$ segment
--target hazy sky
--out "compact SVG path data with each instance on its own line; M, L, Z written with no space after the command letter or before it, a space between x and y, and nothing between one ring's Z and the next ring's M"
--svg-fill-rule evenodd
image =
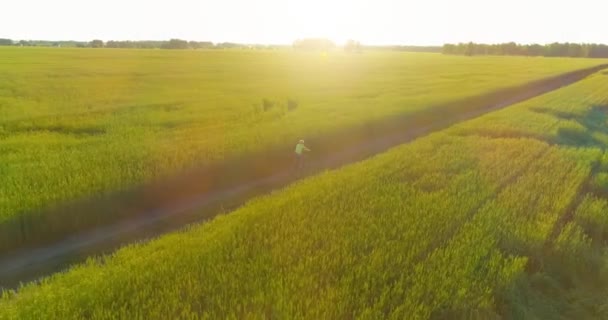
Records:
M446 42L464 42L471 41L488 43L514 41L523 43L574 42L597 42L608 43L606 4L602 4L605 0L548 1L530 0L301 0L170 0L2 0L0 6L2 13L0 20L0 38L64 40L90 40L96 38L104 40L157 40L173 38L216 42L227 41L253 43L290 43L297 38L310 37L326 37L340 43L351 38L367 44L442 44Z

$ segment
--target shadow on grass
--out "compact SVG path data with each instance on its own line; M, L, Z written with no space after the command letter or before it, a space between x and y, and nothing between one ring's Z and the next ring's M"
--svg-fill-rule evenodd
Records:
M556 224L543 249L526 254L528 261L526 269L515 281L497 295L497 310L501 317L511 319L608 319L608 304L605 300L608 290L608 255L606 249L608 241L608 229L603 229L598 232L579 225L574 218L575 213L584 198L590 195L601 198L608 198L606 191L592 182L600 170L597 162L592 169L588 178ZM557 118L576 122L578 126L560 128L554 138L546 141L556 145L581 148L598 148L605 151L608 146L608 105L595 105L583 114L574 114L546 108L535 108L536 112L549 114ZM596 229L604 226L592 226Z
M608 199L608 173L598 160L590 170L589 177L581 185L578 193L564 210L542 249L531 248L525 243L518 243L509 248L501 247L506 254L527 257L526 270L518 275L516 279L505 287L496 289L494 313L480 315L462 314L450 310L432 315L433 319L608 319L608 304L605 299L608 291L608 226L598 232L573 225L575 213L584 198L590 196ZM608 150L608 105L595 105L582 114L542 107L531 108L533 112L546 114L564 121L553 136L516 130L503 130L492 128L485 128L459 133L463 137L472 136L485 137L491 139L529 139L541 141L551 145L572 148L595 148L603 151ZM592 226L596 229L604 226Z
M552 145L556 145L572 147L591 147L605 149L608 147L608 105L599 105L591 107L589 111L583 114L578 114L542 107L531 108L532 112L547 114L559 119L573 122L578 124L570 127L564 126L559 127L555 136L551 136L535 133L525 132L518 129L497 131L492 128L480 128L467 132L457 133L461 136L477 136L495 139L515 139L522 138L538 140Z
M604 149L608 146L608 139L599 139L599 137L604 136L608 137L608 106L601 105L592 107L590 110L581 117L569 117L565 119L573 120L580 124L582 128L560 128L554 141L557 144L576 147L598 147ZM564 114L553 114L557 117L564 118Z
M106 128L90 127L70 127L58 125L53 126L34 126L26 128L21 128L13 130L14 133L53 133L66 135L81 136L97 136L102 135L106 133Z

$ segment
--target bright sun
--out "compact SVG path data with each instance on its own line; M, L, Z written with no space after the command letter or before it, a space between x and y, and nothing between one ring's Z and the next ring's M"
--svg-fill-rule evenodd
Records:
M282 31L286 37L294 37L298 38L313 37L321 37L330 39L338 44L342 44L347 40L356 37L356 31L362 22L364 5L359 1L352 1L348 2L342 1L309 0L305 1L290 1L288 9L289 27Z
M304 1L287 1L287 22L281 31L283 38L323 37L332 40L338 44L342 44L349 39L360 41L365 43L369 41L376 43L394 43L394 39L409 36L415 42L424 43L429 34L439 34L447 32L438 23L428 23L433 20L440 21L445 20L444 15L449 15L450 7L444 5L442 10L437 10L436 4L423 1L403 0L388 0L380 2L365 0L304 0Z

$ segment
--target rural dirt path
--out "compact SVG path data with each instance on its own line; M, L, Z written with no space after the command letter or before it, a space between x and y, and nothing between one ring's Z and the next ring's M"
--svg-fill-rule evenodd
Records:
M236 160L191 171L182 175L125 193L111 196L107 198L86 200L32 216L13 223L0 226L4 246L0 248L0 288L14 288L21 282L30 281L64 269L91 256L111 252L125 244L154 237L166 232L178 229L190 223L202 221L237 207L254 197L285 186L301 177L294 176L291 171L292 153L291 145L240 160ZM607 67L608 65L600 65L592 68L581 70L515 87L430 108L428 112L406 117L395 118L326 136L321 139L307 139L314 152L308 162L308 171L302 177L362 160L433 132L534 97L576 82ZM45 221L52 218L56 221Z

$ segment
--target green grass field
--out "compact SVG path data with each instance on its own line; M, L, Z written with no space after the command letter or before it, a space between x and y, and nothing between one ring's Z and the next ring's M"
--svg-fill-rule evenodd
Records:
M0 53L0 191L0 222L21 214L70 200L121 190L193 167L261 152L267 147L285 146L288 151L297 139L323 136L336 130L397 115L413 114L431 106L599 64L600 60L496 57L475 58L389 52L366 52L362 54L333 53L325 57L317 54L285 51L203 51L59 49L48 48L1 48Z
M205 224L143 244L131 245L108 257L93 259L67 272L4 294L0 304L0 319L167 319L234 319L238 318L325 319L600 319L608 317L608 262L604 245L608 239L608 152L608 76L601 72L582 82L436 133L363 162L307 179L279 192L252 201L244 207ZM400 72L397 64L408 70L435 70L434 80L458 65L462 74L474 64L494 63L498 60L392 54L375 62L394 78L385 85L407 92L407 72ZM509 58L499 67L488 67L489 87L513 80L521 69L521 80L533 74L520 64L534 60L518 59L508 68ZM413 94L394 93L372 99L352 110L363 112L368 104L383 103L378 115L401 111ZM320 101L301 94L300 129L317 117L315 111L324 108ZM446 81L441 84L450 89L438 100L482 88L455 90L464 83ZM375 54L338 59L335 66L345 64L375 61ZM349 110L347 99L340 105L324 105L340 113ZM374 79L371 72L359 85L375 83L384 77ZM313 66L323 63L310 56L300 56ZM341 81L347 93L357 86ZM352 112L353 119L364 119L363 113ZM249 53L228 53L243 59Z

